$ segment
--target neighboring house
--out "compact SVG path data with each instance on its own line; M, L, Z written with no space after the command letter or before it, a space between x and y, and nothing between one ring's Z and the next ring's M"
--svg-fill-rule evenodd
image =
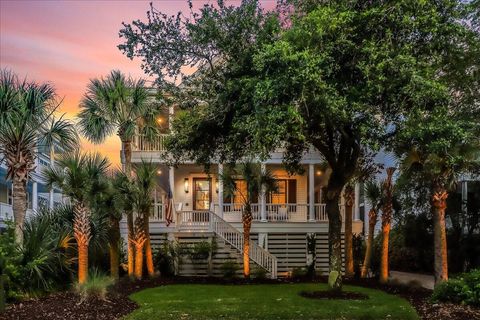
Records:
M241 208L237 197L227 198L224 193L222 183L219 178L224 166L220 163L212 164L210 174L206 174L201 166L187 162L181 164L174 168L165 164L165 156L164 140L171 127L171 121L174 116L174 108L170 107L169 112L157 120L162 132L153 142L149 142L142 136L137 134L134 139L132 158L132 163L140 163L143 159L158 164L158 188L152 196L155 211L150 219L150 231L153 244L157 246L168 239L190 244L197 241L216 238L219 252L235 252L240 259L241 240L242 235ZM296 268L305 267L312 257L307 251L307 235L316 234L316 269L324 274L328 272L328 220L323 199L322 191L326 184L329 172L321 171L322 158L320 154L312 149L304 155L301 163L305 170L304 175L289 175L282 165L282 154L281 149L271 154L269 159L262 163L262 168L270 170L278 180L279 189L277 193L259 195L258 202L253 205L253 222L251 231L254 244L251 253L251 261L267 270L272 277L286 275ZM361 233L363 226L361 219L360 188L357 184L353 228L355 233ZM175 203L172 223L167 226L165 210L169 189ZM125 219L122 224L122 235L127 236ZM197 271L186 270L182 274L198 274ZM239 181L240 188L243 183Z
M60 192L56 190L49 190L42 176L43 169L50 166L50 161L49 152L46 150L38 150L40 151L35 161L36 168L31 174L28 181L27 186L28 207L26 216L27 218L42 207L53 207L62 203L62 196ZM3 160L0 164L0 228L4 228L6 220L13 220L12 205L13 193L11 180L6 179L7 168L5 163ZM0 159L2 159L4 155L0 154Z

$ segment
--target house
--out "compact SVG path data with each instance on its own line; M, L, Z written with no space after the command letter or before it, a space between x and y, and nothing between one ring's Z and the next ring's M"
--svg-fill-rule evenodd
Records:
M219 256L224 256L213 263L219 264L233 256L241 265L242 229L241 215L242 207L236 196L230 198L226 197L220 176L225 167L220 163L213 163L209 174L205 173L203 167L189 162L182 163L176 167L168 167L165 161L166 152L164 145L165 138L169 133L175 112L174 108L170 107L168 112L157 119L161 133L151 142L139 133L134 136L132 151L132 163L140 163L144 160L157 164L157 172L158 186L153 195L154 211L150 219L150 232L153 246L158 246L165 241L176 241L187 244L215 239ZM328 273L329 260L328 255L328 221L322 192L326 185L329 172L322 171L322 156L313 148L303 156L301 163L306 173L299 175L289 175L282 165L282 150L271 153L270 158L260 164L263 170L270 170L276 177L279 187L278 192L269 194L259 194L257 203L253 204L253 222L251 232L251 244L250 257L253 264L266 270L271 277L288 275L296 268L305 267L314 256L317 271ZM353 233L361 233L363 228L360 213L360 184L355 187L356 199L354 210ZM169 190L173 198L174 206L173 222L169 224L166 220L166 206ZM179 274L192 275L199 273L191 265L179 270ZM307 248L314 234L316 252L313 256ZM122 220L122 234L126 238L126 220ZM343 216L345 211L342 199L340 204ZM242 189L242 180L237 182Z
M62 195L60 191L56 190L50 190L46 185L46 183L42 175L43 170L51 165L49 150L40 146L35 161L35 169L30 175L27 184L27 198L28 202L27 207L27 218L42 207L54 207L60 205L62 202ZM11 180L6 180L7 168L5 162L1 160L0 165L0 228L5 228L5 221L13 220L12 202L13 200L12 194L13 192ZM4 155L0 154L0 159L2 159Z

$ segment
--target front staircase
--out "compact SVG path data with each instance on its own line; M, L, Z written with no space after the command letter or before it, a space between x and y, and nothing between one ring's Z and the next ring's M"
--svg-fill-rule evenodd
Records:
M209 232L213 233L218 237L227 243L239 253L243 254L243 233L231 225L213 212L211 211L181 211L177 213L176 227L178 232L195 232L193 233ZM272 279L277 279L277 258L269 252L261 247L256 243L250 240L250 259L261 268L265 269Z

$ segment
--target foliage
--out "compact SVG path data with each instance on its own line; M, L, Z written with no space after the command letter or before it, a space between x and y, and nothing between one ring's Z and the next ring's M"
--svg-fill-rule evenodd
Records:
M253 275L254 279L260 279L262 280L267 278L267 270L263 269L265 268L258 267L253 269Z
M237 275L237 271L241 269L241 267L236 262L232 261L226 261L221 265L221 269L223 277L227 279L231 279L236 277Z
M87 91L80 103L79 124L81 129L81 133L91 141L95 143L100 143L104 141L106 137L116 132L122 140L122 142L131 141L135 133L137 122L142 119L145 120L145 124L143 133L150 137L154 136L157 132L155 124L155 120L158 112L158 108L153 108L147 103L148 93L144 79L137 80L127 77L118 70L113 70L106 78L92 79L87 87Z
M154 265L159 271L162 276L171 276L175 275L175 268L176 260L179 259L180 252L178 244L174 242L170 241L165 241L159 248L155 248L153 252Z
M469 272L470 273L465 273L453 279L441 283L435 287L432 297L432 301L442 301L466 304L477 306L480 306L480 269L476 269Z
M7 299L17 299L29 296L35 296L61 287L70 281L71 269L73 262L72 256L73 244L70 230L65 230L52 213L46 211L37 213L26 222L24 228L24 241L22 245L16 245L14 241L14 229L10 224L0 235L0 275L4 281Z
M364 244L365 243L363 235L359 234L355 234L352 239L353 255L354 266L355 276L356 278L360 276L361 267L365 253L365 249Z
M83 284L76 284L75 290L81 297L83 301L89 298L94 298L98 299L105 300L108 292L109 287L114 284L114 279L101 272L97 269L90 270L90 273L87 282Z
M194 244L192 248L190 250L190 254L189 254L192 260L200 260L207 259L211 254L213 255L215 251L217 246L216 241L202 241Z
M309 268L303 267L296 267L292 269L291 276L294 279L304 279L308 276L311 275Z

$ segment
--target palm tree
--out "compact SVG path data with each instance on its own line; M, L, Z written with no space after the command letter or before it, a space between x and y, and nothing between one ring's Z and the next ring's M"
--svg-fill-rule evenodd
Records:
M345 204L345 249L345 277L352 277L354 274L353 247L353 234L352 230L353 224L353 209L355 197L354 189L350 183L345 188L344 194Z
M145 249L145 254L147 265L147 269L150 276L154 276L153 258L150 241L149 224L149 218L153 209L152 202L152 195L155 189L156 183L156 166L150 162L142 161L143 162L135 166L135 200L134 202L137 214L135 225L135 234L134 238L135 252L135 275L138 279L142 277L143 265L143 249Z
M433 217L434 243L434 275L436 284L448 280L448 264L445 213L447 206L447 199L450 191L454 190L460 175L469 172L480 172L480 140L475 143L467 144L462 143L448 147L448 155L442 156L436 153L424 152L418 149L405 147L402 155L401 162L402 174L404 178L419 179L425 183L430 190L430 201Z
M371 207L368 213L369 220L368 231L368 235L364 260L361 271L361 277L366 279L370 266L371 260L373 247L373 243L375 230L375 226L377 222L378 217L378 213L382 205L382 195L381 186L373 180L366 182L365 187L365 199L369 202Z
M147 104L148 94L144 80L135 80L128 78L118 70L113 70L106 78L92 79L88 85L87 90L80 104L79 123L82 133L86 138L94 143L102 143L106 137L116 132L121 141L124 159L124 171L129 178L131 174L131 163L132 141L139 121L143 121L142 130L149 139L158 133L155 123L156 115L159 111L154 108L149 108ZM134 224L132 214L127 212L128 238L128 270L130 276L134 274L134 249L133 244Z
M16 230L16 241L21 244L23 240L22 230L27 208L27 181L30 175L35 168L35 160L40 148L53 146L55 142L66 151L70 151L78 145L78 137L72 123L62 117L55 119L54 115L59 105L54 88L49 84L39 84L34 82L20 81L16 75L3 69L0 73L0 152L3 156L0 162L5 161L7 168L7 178L12 180L13 186L13 213Z
M77 153L63 155L59 160L57 167L47 169L44 174L49 187L57 187L61 189L63 193L69 197L72 203L74 212L73 231L78 248L78 280L80 284L85 283L88 277L88 249L91 236L91 232L90 215L94 201L92 196L97 193L97 188L101 185L100 181L104 178L107 169L109 165L107 159L102 157L97 154L83 154Z
M243 271L245 279L250 277L250 260L249 256L250 244L250 231L253 218L251 205L257 200L257 195L261 192L268 193L278 191L278 185L273 175L268 171L262 172L260 165L248 162L237 166L231 165L227 167L223 174L220 178L223 182L225 195L232 198L239 197L243 205L242 215L243 233ZM245 188L241 188L237 180L244 180L245 184Z
M382 185L382 195L383 199L382 206L382 250L381 254L380 275L380 283L388 283L389 267L389 236L391 227L391 223L393 214L393 197L394 187L392 182L393 174L396 168L390 167L386 169L387 173L387 177L384 181Z

